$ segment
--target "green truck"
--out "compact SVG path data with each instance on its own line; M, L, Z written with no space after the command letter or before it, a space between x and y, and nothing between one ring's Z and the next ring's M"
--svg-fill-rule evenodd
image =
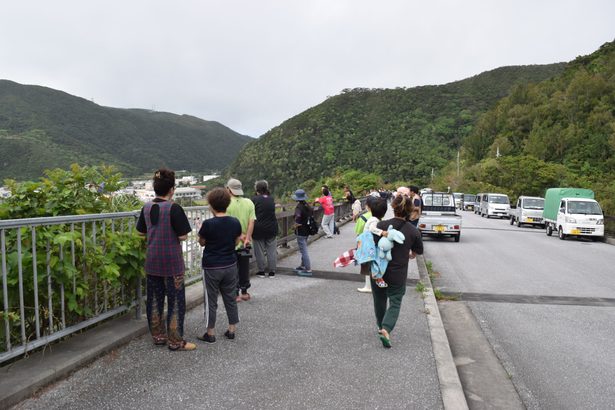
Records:
M594 193L592 190L579 188L550 188L546 190L543 217L547 235L550 237L555 230L558 234L559 238L563 240L570 236L586 236L595 239L601 239L604 235L604 217L599 204L594 198Z

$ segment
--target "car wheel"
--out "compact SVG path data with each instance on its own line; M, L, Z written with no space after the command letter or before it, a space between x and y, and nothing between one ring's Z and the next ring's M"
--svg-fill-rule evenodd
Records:
M454 237L455 242L459 242L460 240L461 233L460 235L460 233L458 234Z
M549 224L547 224L546 227L546 235L548 236L552 236L553 230L551 225Z
M558 236L560 240L565 240L567 235L564 234L563 231L562 227L560 226L558 230Z

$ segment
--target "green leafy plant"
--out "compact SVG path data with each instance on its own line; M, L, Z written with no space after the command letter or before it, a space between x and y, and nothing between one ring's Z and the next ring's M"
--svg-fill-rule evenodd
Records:
M135 286L138 279L144 277L145 241L131 227L135 219L131 216L125 221L118 220L114 226L109 222L93 222L5 229L5 244L7 268L8 310L1 315L9 319L10 334L6 335L2 325L2 338L10 337L12 344L21 344L21 327L19 269L21 263L24 313L26 340L35 337L36 322L35 313L35 287L38 288L39 323L41 334L47 334L60 329L63 302L65 322L68 326L100 313L107 308L130 303L133 299ZM12 219L136 210L139 205L135 198L125 198L121 201L114 201L111 192L121 187L121 175L109 167L82 167L74 164L69 171L57 169L46 172L46 177L37 182L7 182L14 194L0 206L0 215ZM53 328L49 328L49 315L54 317ZM0 350L7 345L2 341ZM36 282L33 273L36 269ZM52 311L48 310L51 301Z

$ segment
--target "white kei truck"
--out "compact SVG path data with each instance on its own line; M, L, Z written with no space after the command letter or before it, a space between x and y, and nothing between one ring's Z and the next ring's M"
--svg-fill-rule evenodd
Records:
M544 205L544 198L527 196L520 196L517 201L515 206L509 209L510 223L511 225L516 224L520 228L523 224L538 225L544 229L543 213Z
M599 204L594 198L594 193L591 189L571 188L549 188L545 194L545 204L543 212L543 216L546 228L546 234L550 237L555 230L560 239L564 240L570 236L582 236L591 238L594 240L601 240L604 236L604 218L602 210Z
M423 204L422 211L418 223L418 228L422 235L427 235L441 237L453 237L455 242L459 242L461 235L461 227L462 217L456 213L456 208L453 194L444 192L427 192L422 195Z

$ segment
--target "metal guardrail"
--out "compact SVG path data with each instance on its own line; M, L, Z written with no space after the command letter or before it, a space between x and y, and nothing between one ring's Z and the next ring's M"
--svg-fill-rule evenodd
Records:
M130 212L4 220L0 220L0 244L2 281L0 327L0 364L114 316L128 311L134 307L136 316L140 319L143 302L143 279L136 279L132 282L120 281L113 286L98 277L103 267L85 265L90 252L105 252L105 232L130 233L134 228L139 211ZM186 285L201 280L201 255L202 249L198 243L198 232L202 221L210 217L209 207L204 206L184 207L193 230L182 244L186 273ZM281 206L277 216L279 227L278 245L287 247L289 242L295 239L293 226L295 204ZM336 220L351 213L351 204L345 203L335 205ZM315 218L320 222L323 210L318 206L315 210ZM81 313L75 313L75 302L82 308ZM65 235L66 242L55 241L61 235ZM31 271L24 271L24 265L31 266ZM71 300L67 300L66 293L73 295ZM81 292L79 300L73 297ZM74 309L66 308L70 302Z

